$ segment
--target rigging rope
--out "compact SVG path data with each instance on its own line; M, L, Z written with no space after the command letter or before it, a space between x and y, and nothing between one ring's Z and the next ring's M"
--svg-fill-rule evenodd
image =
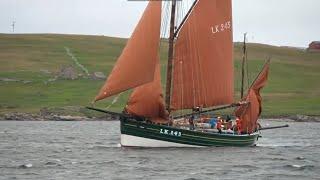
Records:
M120 93L115 97L114 98L110 105L108 106L107 106L106 110L107 110L113 105L117 102L122 93L123 92Z

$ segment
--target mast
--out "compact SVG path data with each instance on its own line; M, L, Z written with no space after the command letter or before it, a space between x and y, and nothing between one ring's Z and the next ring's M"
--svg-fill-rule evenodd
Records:
M241 79L241 99L243 98L244 90L244 76L245 72L244 72L245 70L244 65L245 67L246 55L246 33L244 33L243 49L243 53L242 64Z
M170 106L171 92L172 74L173 51L174 41L174 30L176 7L176 0L172 0L171 14L170 27L169 45L168 56L167 71L166 90L166 98L165 100L166 104L166 108L169 113L170 113Z

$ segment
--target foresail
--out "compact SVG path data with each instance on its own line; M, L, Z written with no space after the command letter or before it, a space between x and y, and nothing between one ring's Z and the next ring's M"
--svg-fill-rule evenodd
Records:
M187 109L195 107L209 107L217 105L229 104L233 102L234 87L233 68L233 50L232 27L232 9L231 0L199 0L188 18L181 29L178 36L175 44L175 48L173 64L173 76L172 91L171 108L175 110L182 109Z
M153 81L160 39L161 10L161 1L150 1L148 5L145 10L143 15L135 29L122 53L118 59L111 73L97 96L96 95L95 101L103 99L127 90L141 85Z
M257 121L261 113L262 109L262 99L260 94L260 90L266 85L268 77L269 71L270 62L268 61L263 68L261 72L258 76L257 78L249 89L247 95L244 100L248 102L248 104L245 104L236 109L235 114L235 115L241 119L241 122L242 132L252 133L255 129L257 126Z
M126 107L126 111L130 114L149 118L152 122L157 122L161 121L162 123L168 121L168 115L166 112L165 107L162 90L161 83L160 67L159 58L157 58L158 63L157 64L154 76L154 78L153 82L140 86L134 89L134 90L130 97Z

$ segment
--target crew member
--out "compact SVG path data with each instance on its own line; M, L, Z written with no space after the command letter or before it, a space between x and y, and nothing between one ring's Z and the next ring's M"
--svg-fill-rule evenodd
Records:
M192 111L195 116L194 115L194 119L200 119L201 117L200 118L201 113L201 109L202 111L201 107L195 107L191 109L193 110Z
M222 125L222 120L219 116L217 119L218 119L217 126L218 132L221 133L222 133L222 129L221 131Z
M241 134L241 121L237 116L236 121L237 130L238 134Z
M192 115L189 119L189 128L190 130L194 130L195 129L194 124L194 115Z
M231 120L227 120L226 127L227 130L231 130L233 125Z

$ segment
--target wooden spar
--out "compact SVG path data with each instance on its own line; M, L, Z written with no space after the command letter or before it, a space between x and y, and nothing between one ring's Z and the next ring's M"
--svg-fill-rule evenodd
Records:
M198 114L206 113L215 111L229 108L240 106L240 105L244 103L239 104L241 103L234 103L232 104L216 108L206 110L198 112L195 112L191 113L178 116L173 117L173 119L176 119L190 116Z
M282 128L289 127L289 126L287 123L286 125L278 126L264 127L259 128L259 130L266 130L273 129Z
M166 98L165 100L166 104L166 108L169 113L170 113L171 109L170 111L171 92L172 74L172 66L174 45L174 40L175 18L176 4L176 0L172 0L171 18L170 23L170 31L169 44L168 57L167 70L166 89Z
M243 98L244 90L244 77L245 71L244 73L245 69L244 69L246 58L246 33L244 33L243 49L243 54L242 63L241 78L241 99Z
M122 117L127 117L125 114L121 113L113 112L105 110L95 108L91 107L86 107L87 109L94 110L95 111L104 113L117 116Z
M174 34L174 37L177 37L178 34L183 25L191 13L193 9L199 0L195 0L190 8L182 21L176 30Z

